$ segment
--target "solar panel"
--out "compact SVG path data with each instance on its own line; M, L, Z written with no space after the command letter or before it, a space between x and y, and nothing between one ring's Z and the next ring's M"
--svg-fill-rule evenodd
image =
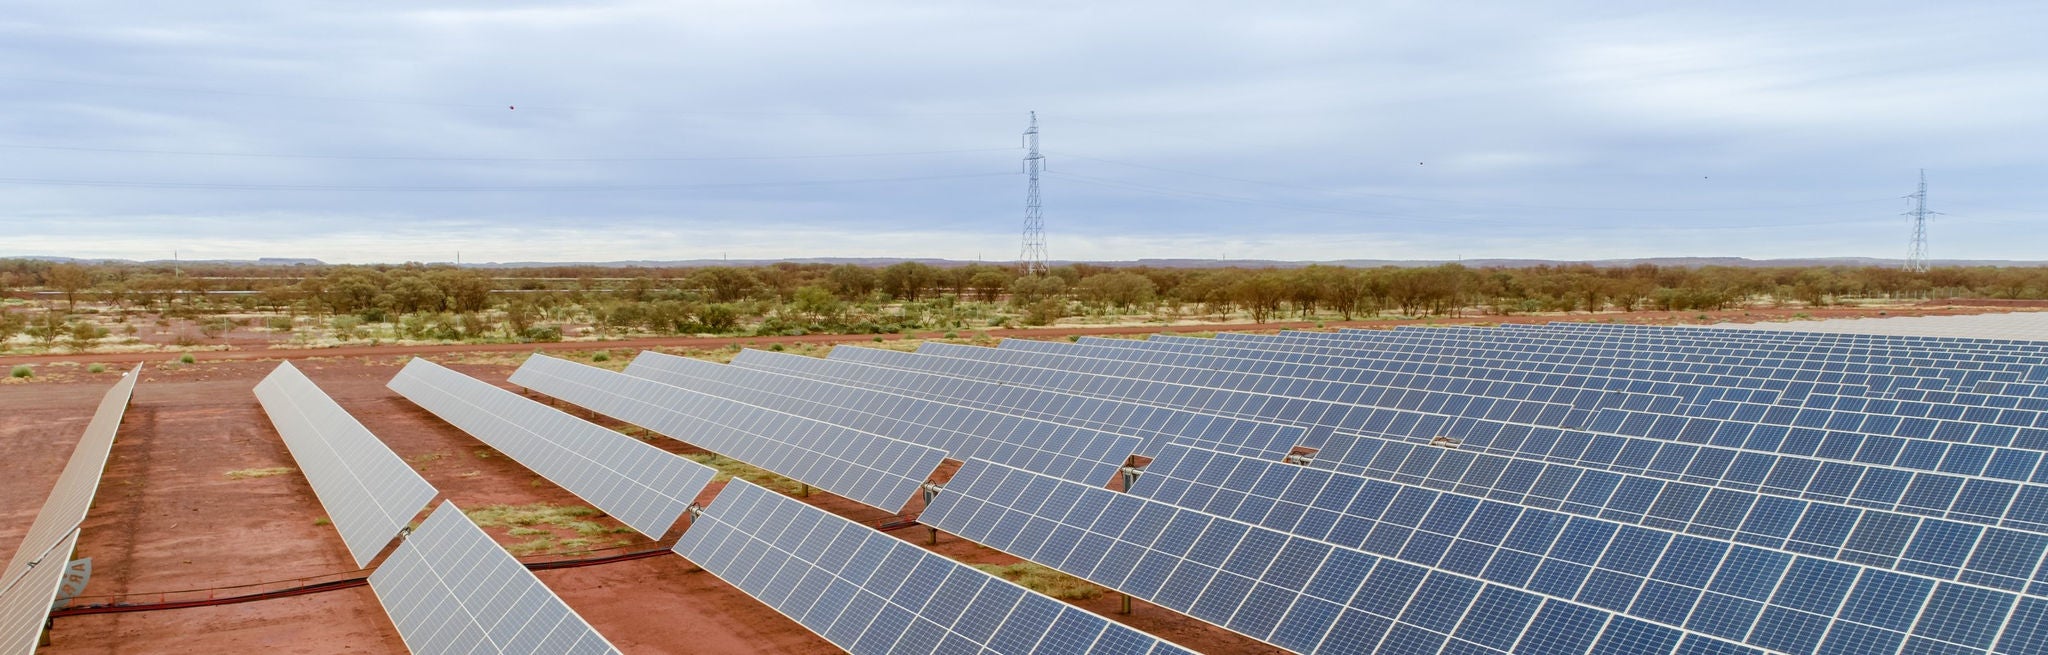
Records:
M1305 440L1305 429L1133 402L1084 397L1072 394L887 367L756 350L744 350L732 359L733 366L825 380L847 385L883 389L891 392L1135 436L1143 439L1137 453L1150 454L1163 443L1184 442L1250 455L1280 457ZM833 352L862 350L840 347Z
M1761 652L1681 627L1656 625L1571 601L1556 594L1521 590L1477 576L1412 564L1105 489L1087 486L975 459L962 467L919 519L930 525L1288 650L1304 653L1424 652L1583 652L1593 648L1626 653L1628 645L1645 639L1692 644L1696 652Z
M82 523L92 503L118 429L140 375L139 363L103 395L96 411L33 523L4 570L0 570L0 654L33 653Z
M639 440L602 427L482 381L416 357L387 385L398 393L651 538L660 539L715 475L716 470L667 452Z
M736 478L693 522L673 550L848 652L857 655L892 653L1074 653L1163 654L1189 651L890 536Z
M443 502L369 578L369 583L412 654L428 655L489 653L535 655L619 653L616 648L451 503Z
M366 567L437 494L437 490L290 363L285 361L255 386L254 393L299 466L359 567Z
M955 461L978 457L1071 480L1098 484L1107 482L1141 443L1134 437L851 386L643 351L624 372L631 375L945 450Z
M944 450L897 440L589 366L538 355L529 358L511 378L514 383L825 490L885 511L901 511L946 456Z
M1935 561L1946 557L1921 553L1946 546L1959 555L1973 550L1955 543L1975 536L1976 527L1963 524L1932 525L1892 524L1916 543L1904 548L1916 560L1891 572L1846 557L1841 561L1687 534L1675 534L1600 517L1529 508L1410 486L1331 474L1284 463L1253 460L1222 453L1177 447L1156 458L1131 493L1200 511L1242 516L1252 523L1423 566L1465 573L1527 590L1550 593L1579 602L1742 641L1771 612L1797 612L1818 627L1830 619L1847 619L1834 606L1807 602L1786 586L1809 578L1897 582L1885 600L1900 606L1922 607L1938 589L1967 590L1989 601L2012 598L2017 587L1999 588L1983 578L1940 571ZM2011 534L2018 539L1984 551L2007 557L1992 568L2025 570L2015 583L2031 575L2041 559L2011 545L2048 542L2037 535ZM1790 635L1750 636L1751 644L1779 649L1798 642ZM1502 562L1524 562L1534 574L1530 579L1502 571ZM1668 595L1655 606L1630 603L1645 591ZM1687 621L1685 615L1738 607L1744 611ZM1549 526L1550 539L1527 539L1530 525ZM1874 627L1875 632L1903 641L1908 631ZM1935 635L1941 628L1921 625L1921 636Z

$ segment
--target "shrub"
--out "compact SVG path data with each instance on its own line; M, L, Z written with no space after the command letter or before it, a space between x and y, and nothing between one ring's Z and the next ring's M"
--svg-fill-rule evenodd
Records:
M184 364L193 364L197 360L191 353L181 354L178 361Z
M592 362L605 362L611 359L607 352L601 351L592 356Z
M33 377L33 369L28 365L16 365L11 370L11 377L25 379Z
M556 326L535 326L527 329L521 335L525 340L535 342L560 342L563 337L561 329Z
M87 366L87 371L90 373L104 373L106 369L105 364L95 363Z
M266 318L266 326L269 330L277 332L288 332L292 331L294 327L294 323L291 317L285 316L275 316Z

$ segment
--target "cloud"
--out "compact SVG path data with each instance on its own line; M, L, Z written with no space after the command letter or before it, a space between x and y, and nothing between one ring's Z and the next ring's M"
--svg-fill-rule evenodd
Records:
M1326 3L1275 8L1225 3L1059 3L1029 8L970 4L778 2L272 3L247 7L87 1L20 8L0 24L0 253L159 257L170 242L223 257L314 256L348 262L448 258L458 249L522 259L856 256L1013 257L1023 192L1015 147L1026 109L1040 111L1052 173L1043 182L1054 258L1202 257L1349 258L1899 255L1906 237L1896 202L1924 166L1950 219L1936 226L1936 257L2027 257L2013 232L2037 227L2048 200L2039 186L2043 51L2025 31L2033 4L1965 12L1904 3L1858 13L1753 4L1618 10L1604 4L1543 6Z

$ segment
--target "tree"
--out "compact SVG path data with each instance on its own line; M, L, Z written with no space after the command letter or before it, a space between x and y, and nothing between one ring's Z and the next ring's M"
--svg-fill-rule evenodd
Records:
M1099 309L1108 306L1126 309L1139 305L1149 305L1153 300L1156 289L1152 281L1145 276L1129 272L1115 272L1095 275L1082 279L1076 289L1081 300Z
M79 321L70 325L67 335L67 345L73 352L82 353L89 350L108 334L107 330L101 328L90 321Z
M894 298L910 301L916 301L937 284L940 278L938 270L924 263L906 261L891 265L881 271L881 285L883 290Z
M1054 299L1065 293L1067 284L1062 278L1051 276L1020 276L1010 283L1010 302L1017 307L1028 307L1045 300Z
M62 292L66 299L68 309L75 312L76 296L82 291L92 286L91 270L77 264L63 263L52 266L45 275L46 284L51 288Z
M833 292L842 300L855 301L865 299L880 287L880 276L870 268L849 264L833 267L827 274L826 278Z
M968 279L967 285L974 290L977 299L987 302L993 302L1000 298L1013 279L1010 274L996 267L984 267Z
M12 337L27 327L27 319L12 311L0 310L0 351L4 351Z
M760 282L752 272L742 268L722 267L712 267L698 270L689 276L689 282L708 291L712 302L727 303L735 302L748 298L760 287Z
M1287 296L1288 288L1287 280L1282 273L1274 271L1265 271L1242 278L1231 285L1230 294L1234 301L1248 310L1255 323L1264 323L1272 314L1276 313Z

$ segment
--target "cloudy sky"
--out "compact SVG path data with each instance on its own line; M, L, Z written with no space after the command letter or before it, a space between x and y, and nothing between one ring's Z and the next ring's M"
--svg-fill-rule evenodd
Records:
M2039 45L2042 3L1870 3L1806 10L1752 2L1638 9L1611 3L1207 3L667 2L180 2L15 3L0 19L0 255L186 258L312 257L334 262L474 261L910 256L1014 260L1025 190L1018 134L1037 110L1050 169L1041 182L1052 258L1180 257L1265 259L1718 256L1902 256L1908 236L1904 196L1926 168L1938 217L1931 238L1935 258L2047 258L2048 49Z

